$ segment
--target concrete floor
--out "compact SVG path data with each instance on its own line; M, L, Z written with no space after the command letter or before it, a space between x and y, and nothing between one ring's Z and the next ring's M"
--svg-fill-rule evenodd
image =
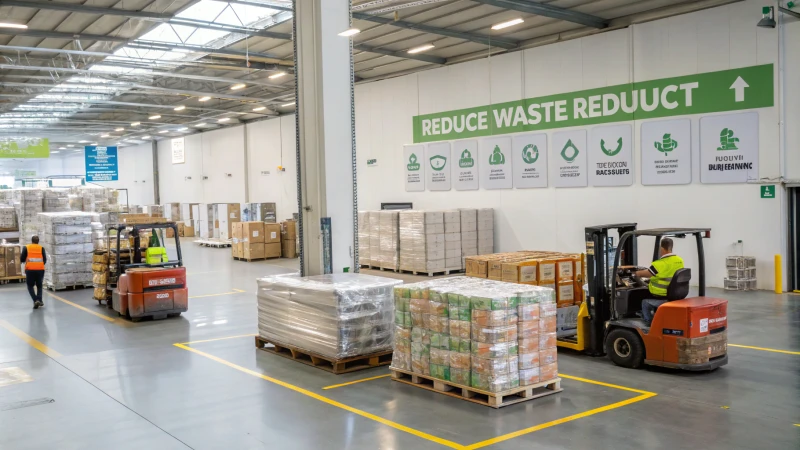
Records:
M496 410L380 378L327 390L323 387L388 374L386 367L338 376L255 350L252 335L256 332L255 277L296 270L296 259L251 263L232 261L229 250L201 248L187 241L183 243L192 299L189 312L179 318L133 324L120 319L91 299L91 290L63 291L45 297L46 309L34 311L22 284L0 285L0 369L19 368L33 380L3 386L4 375L0 371L0 449L219 449L393 449L476 448L488 446L499 449L732 449L800 449L800 297L763 292L737 293L711 290L710 295L729 298L729 343L788 351L784 353L738 347L729 348L730 364L712 373L684 373L661 369L630 370L615 367L606 359L559 352L563 393ZM180 348L172 344L194 342Z

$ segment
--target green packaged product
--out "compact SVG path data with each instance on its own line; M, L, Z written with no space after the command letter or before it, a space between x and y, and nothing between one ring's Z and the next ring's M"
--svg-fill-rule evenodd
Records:
M396 310L395 311L395 324L399 326L404 326L406 313L402 311Z
M409 307L410 299L408 298L397 298L396 296L395 301L395 309L400 311L407 312L409 311Z
M411 342L411 352L412 356L416 356L429 358L430 352L430 345L419 342Z
M426 315L420 312L409 312L410 319L413 327L418 328L416 327L423 328L424 328L424 319L423 316Z
M452 320L458 320L467 321L471 320L471 311L469 308L465 308L458 306L453 306L452 303L449 307L449 318Z
M426 344L430 344L430 334L429 330L422 328L414 327L411 332L411 342L420 342Z
M410 312L405 312L403 318L404 316L404 319L403 326L409 328L413 327L413 321Z
M448 311L448 304L437 301L430 300L429 303L429 314L441 317L448 317L449 312Z
M395 338L394 350L405 353L411 353L411 341L408 339L399 338Z
M450 367L442 365L434 364L430 364L430 376L439 379L443 380L450 381Z
M459 294L452 292L448 292L447 295L449 304L454 305L460 306L459 300L460 302L460 296Z
M450 350L454 352L465 353L470 353L471 341L468 339L459 338L459 337L450 336L449 339L450 347L449 345Z
M465 386L470 386L470 370L466 369L457 369L450 367L450 382L458 384Z
M473 296L471 298L471 308L474 310L502 310L514 308L518 305L518 300L515 300L516 296L512 298L508 297L495 297Z
M394 288L395 299L396 298L410 298L410 292L409 288L401 285Z
M449 343L449 335L445 333L441 333L432 332L430 335L430 346L434 348L441 349L449 349L450 344Z
M463 295L458 295L458 306L461 308L471 309L471 300L470 296L461 294Z

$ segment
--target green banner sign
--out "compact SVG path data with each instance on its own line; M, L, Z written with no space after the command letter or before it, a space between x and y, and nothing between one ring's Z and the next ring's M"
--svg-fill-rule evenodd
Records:
M0 158L49 158L50 154L49 139L45 138L40 139L37 138L33 139L26 139L6 140L0 139Z
M770 107L774 105L773 64L757 66L647 81L547 96L459 110L415 116L413 122L415 143L449 140L558 128L675 116Z

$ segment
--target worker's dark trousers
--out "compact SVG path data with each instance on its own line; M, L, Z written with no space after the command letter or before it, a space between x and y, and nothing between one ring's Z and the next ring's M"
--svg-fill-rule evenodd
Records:
M642 317L649 326L652 322L655 312L658 308L658 307L667 302L666 297L658 296L650 294L652 298L642 300Z
M27 286L28 290L33 302L42 301L43 287L44 270L26 270L26 278ZM36 286L37 290L35 293L34 286Z

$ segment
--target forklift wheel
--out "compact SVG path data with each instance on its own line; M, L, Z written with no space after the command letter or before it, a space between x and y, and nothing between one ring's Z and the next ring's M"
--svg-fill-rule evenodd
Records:
M645 353L644 346L639 336L633 330L622 328L617 328L610 332L606 339L606 351L612 361L617 365L628 368L640 368L643 364L645 357Z

